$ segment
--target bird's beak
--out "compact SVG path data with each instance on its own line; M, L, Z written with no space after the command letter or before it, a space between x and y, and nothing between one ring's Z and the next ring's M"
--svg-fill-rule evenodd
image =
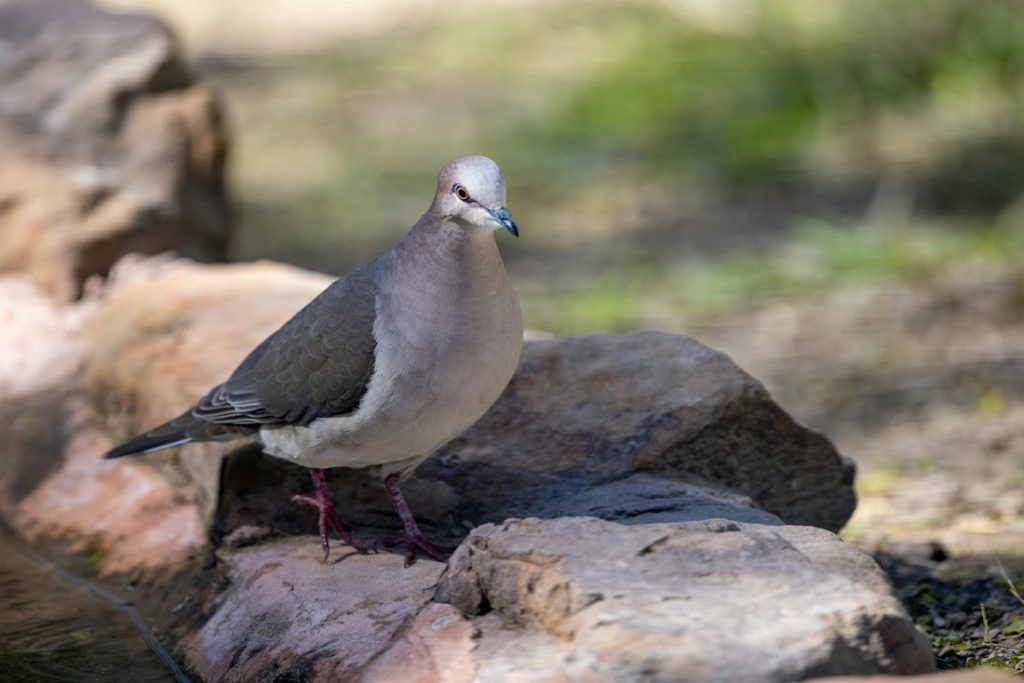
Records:
M518 238L519 234L516 223L512 220L511 215L507 208L503 207L497 208L499 209L489 210L494 219L514 236Z

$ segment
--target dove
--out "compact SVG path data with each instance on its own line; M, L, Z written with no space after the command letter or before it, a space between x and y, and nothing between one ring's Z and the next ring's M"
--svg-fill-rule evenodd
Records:
M204 395L186 412L104 454L106 458L140 455L191 443L249 437L259 441L265 453L309 468L314 494L292 497L319 510L319 533L325 562L330 553L329 528L359 553L369 550L339 518L323 472L331 468L370 468L379 473L383 487L402 524L406 564L413 562L418 551L441 561L446 555L423 536L401 492L400 483L424 460L479 419L498 398L515 372L522 351L523 327L519 304L493 233L502 228L518 238L518 229L507 208L505 182L498 164L484 156L468 156L452 160L441 169L431 206L397 244L334 282L246 356L231 375Z

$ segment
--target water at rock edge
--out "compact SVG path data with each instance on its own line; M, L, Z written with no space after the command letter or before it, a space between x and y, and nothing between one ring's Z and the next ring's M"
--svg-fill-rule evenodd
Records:
M86 587L67 580L54 568L44 563L6 528L0 525L0 624L0 682L37 683L121 683L173 682L176 678L150 649L127 612L95 595Z

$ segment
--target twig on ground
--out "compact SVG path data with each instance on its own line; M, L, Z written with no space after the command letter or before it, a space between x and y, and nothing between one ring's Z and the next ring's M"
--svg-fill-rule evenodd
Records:
M989 644L992 642L991 637L991 633L989 623L987 616L985 605L982 602L980 605L981 615L983 623L984 632L983 639L983 643Z
M1024 606L1024 598L1018 590L1013 582L1009 577L1000 559L997 559L996 562L1001 575L1005 581L1011 594Z

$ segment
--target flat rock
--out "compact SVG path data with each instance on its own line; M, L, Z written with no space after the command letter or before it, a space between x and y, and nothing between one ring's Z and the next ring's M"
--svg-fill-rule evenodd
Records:
M326 564L320 562L322 551L305 537L271 540L254 547L224 552L220 556L229 585L199 628L191 632L181 643L186 661L207 680L348 680L390 643L399 627L422 611L431 599L444 564L425 560L406 568L401 555L349 555Z
M112 263L128 252L154 253L171 250L205 260L224 258L230 227L223 172L227 146L220 108L210 91L195 82L168 28L150 16L108 13L80 0L5 0L0 3L0 163L0 222L5 228L0 251L0 272L25 272L34 278L50 296L62 301L79 296L88 277L106 273Z
M542 661L532 663L534 674L578 666L602 680L770 682L796 680L823 674L912 673L931 670L931 655L925 638L916 630L872 559L825 530L794 526L768 526L713 519L687 523L626 526L592 518L516 519L475 529L454 555L437 595L467 614L496 611L504 620L483 622L476 637L485 645L489 637L500 637L509 622L528 631L537 631L557 643ZM478 680L500 680L501 661L480 662L479 670L495 673Z

